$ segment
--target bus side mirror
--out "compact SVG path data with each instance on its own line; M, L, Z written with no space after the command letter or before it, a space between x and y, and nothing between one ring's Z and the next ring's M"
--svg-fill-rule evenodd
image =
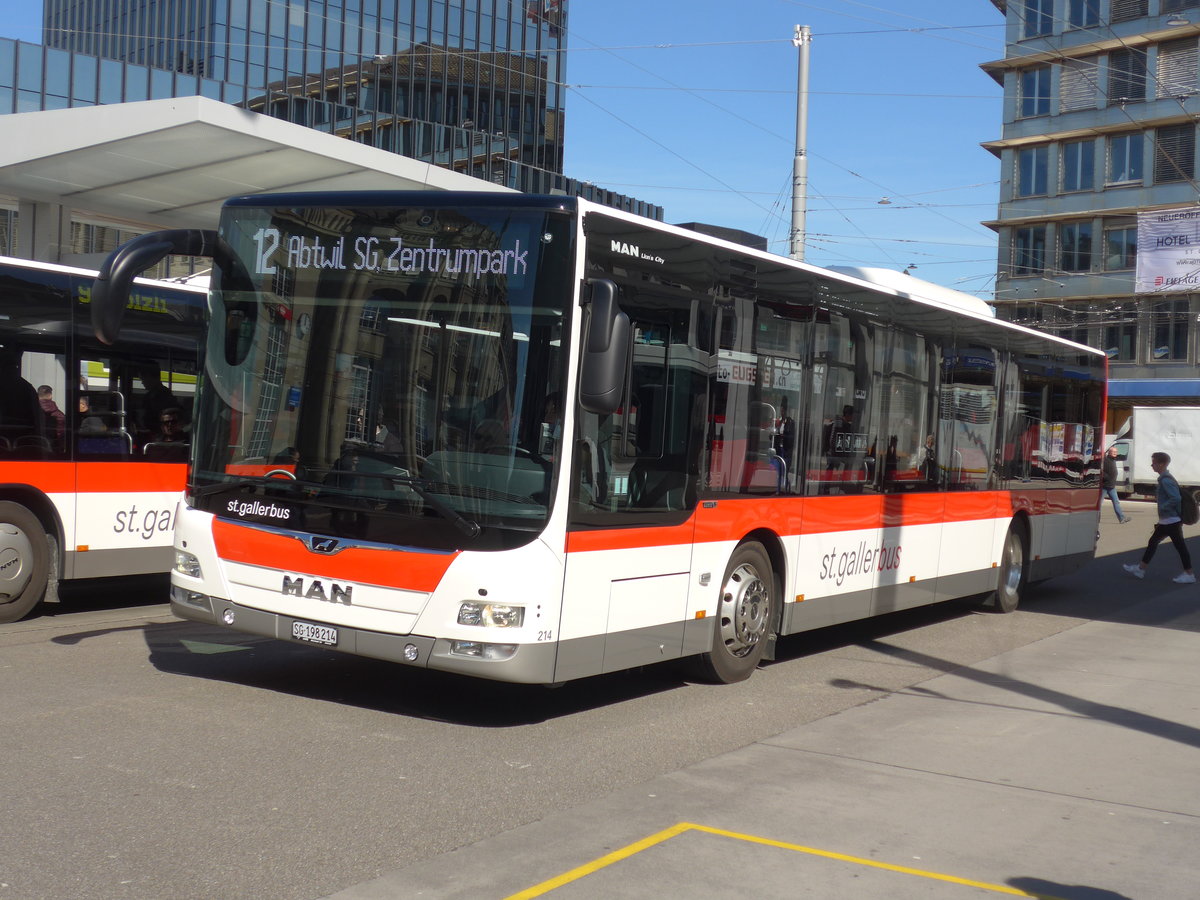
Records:
M99 340L107 345L113 344L119 337L125 310L128 304L134 278L169 255L195 256L212 258L223 270L249 285L249 278L229 247L214 230L176 229L148 233L123 244L106 259L93 283L91 298L91 314L93 330Z
M617 299L617 285L606 278L589 281L590 297L584 331L579 390L579 400L583 410L602 415L614 413L621 405L628 363L631 330L630 317L620 309Z

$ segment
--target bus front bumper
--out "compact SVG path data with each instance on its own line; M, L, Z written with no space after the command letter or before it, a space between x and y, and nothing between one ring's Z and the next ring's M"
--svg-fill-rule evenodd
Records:
M505 645L505 652L497 656L488 653L486 644L463 648L463 643L426 636L391 634L341 626L329 626L256 609L221 598L202 594L172 583L171 590L171 610L178 617L250 634L409 665L513 683L546 684L553 682L556 655L555 644L531 644Z

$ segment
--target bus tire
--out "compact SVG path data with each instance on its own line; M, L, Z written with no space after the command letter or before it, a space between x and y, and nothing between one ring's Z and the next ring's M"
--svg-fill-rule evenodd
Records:
M49 572L49 546L46 535L38 518L23 505L7 501L0 501L0 623L15 622L29 613L42 599L46 589Z
M1028 584L1028 540L1026 528L1021 521L1015 520L1010 524L1004 543L997 575L997 586L990 596L988 606L994 611L1000 613L1012 613L1018 608L1021 596Z
M698 658L700 674L704 680L725 684L743 681L751 675L762 659L776 618L777 596L770 559L764 547L756 542L748 542L739 546L732 555L724 576L715 621L712 649Z

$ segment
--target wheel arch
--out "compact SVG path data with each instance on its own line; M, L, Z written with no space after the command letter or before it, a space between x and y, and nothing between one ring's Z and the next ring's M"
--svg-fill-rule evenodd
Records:
M30 511L38 520L46 534L51 538L50 578L47 587L46 600L54 603L57 599L57 583L62 578L64 563L64 532L60 516L52 501L45 493L28 485L7 483L0 485L0 500L20 504Z
M1014 513L1008 527L1011 528L1016 527L1020 529L1023 534L1025 546L1025 559L1024 563L1027 576L1033 552L1033 524L1030 512L1025 509L1020 509Z
M1010 519L1004 530L1004 536L1000 545L999 569L998 573L999 583L996 588L984 596L981 605L982 609L1000 613L1010 613L1016 609L1021 597L1032 583L1031 579L1033 552L1032 522L1029 513L1025 510L1018 510ZM1009 536L1016 534L1021 546L1021 557L1020 574L1012 590L1011 602L1006 605L1004 588Z
M1010 521L1010 526L1013 524L1018 524L1024 529L1027 539L1032 533L1030 510L1025 509L1020 509L1015 512Z
M768 647L768 658L773 658L773 644L781 629L784 605L784 588L787 583L787 555L781 538L776 532L768 528L758 528L744 535L737 546L750 542L759 543L767 553L772 570L773 587L779 600L774 611L770 640Z

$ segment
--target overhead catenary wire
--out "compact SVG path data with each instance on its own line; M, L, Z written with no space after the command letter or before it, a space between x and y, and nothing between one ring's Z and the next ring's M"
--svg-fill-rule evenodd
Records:
M692 94L702 101L727 114L742 121L748 121L742 116L706 98L699 96L696 91L687 89L656 73L649 72L653 76L666 82L673 88ZM770 129L753 122L747 122L752 126L786 143L788 139ZM862 176L843 166L818 154L815 157L856 177ZM877 182L873 182L886 193L896 196L905 197L904 193L888 189ZM644 67L619 57L618 58L642 71L647 72ZM913 201L913 208L929 208L929 204L923 204ZM944 217L955 226L960 227L964 224L948 217ZM837 212L832 203L830 205L832 211ZM815 191L810 182L810 189ZM576 92L577 97L580 92Z

